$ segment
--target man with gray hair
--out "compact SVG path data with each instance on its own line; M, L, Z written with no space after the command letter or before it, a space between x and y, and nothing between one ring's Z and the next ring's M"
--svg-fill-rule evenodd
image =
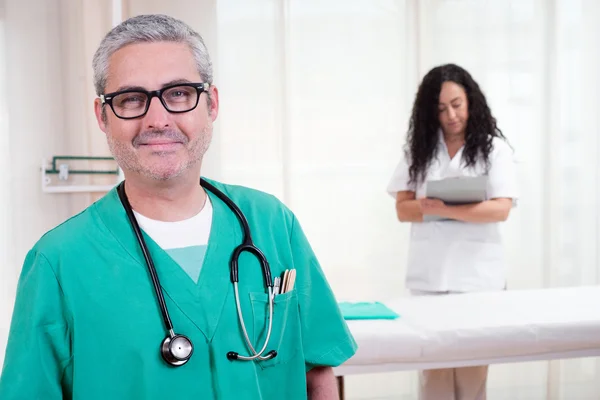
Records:
M106 34L94 57L95 114L112 152L126 179L96 203L44 235L28 253L22 269L0 384L1 400L26 399L256 399L335 399L339 394L332 369L354 355L357 347L342 317L327 280L294 214L272 195L243 187L224 184L201 177L201 163L210 143L219 104L210 58L200 35L181 21L162 15L144 15L128 19Z

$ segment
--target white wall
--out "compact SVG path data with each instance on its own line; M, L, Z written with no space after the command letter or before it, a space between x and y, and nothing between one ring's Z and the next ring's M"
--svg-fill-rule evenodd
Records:
M0 284L0 349L4 349L4 345L6 341L11 308L13 301L16 269L10 263L10 256L8 252L10 240L10 234L7 228L9 223L10 213L10 205L8 199L10 176L7 172L0 174L0 188L4 188L0 193L0 250ZM4 3L0 1L0 93L6 93L6 45L5 12ZM6 96L0 96L0 131L5 133L0 135L0 149L9 149L8 123L8 114L6 100ZM5 157L0 157L0 171L8 171L10 166L10 160ZM0 350L0 365L4 352Z

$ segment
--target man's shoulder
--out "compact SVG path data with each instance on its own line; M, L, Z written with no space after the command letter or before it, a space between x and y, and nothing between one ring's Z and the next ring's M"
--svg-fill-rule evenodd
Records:
M232 184L227 184L206 179L206 181L222 192L226 196L239 208L251 225L259 223L263 226L269 226L273 229L280 228L290 231L294 224L295 215L285 204L274 195L266 192L245 186Z
M286 212L290 212L286 205L274 195L260 190L245 186L233 184L228 184L213 180L204 179L210 184L222 192L237 205L241 208L259 208L263 211L278 210Z
M33 247L32 251L38 252L50 257L56 255L65 254L80 244L83 237L88 237L93 229L93 227L97 225L98 221L95 210L97 201L78 213L70 217L43 234Z

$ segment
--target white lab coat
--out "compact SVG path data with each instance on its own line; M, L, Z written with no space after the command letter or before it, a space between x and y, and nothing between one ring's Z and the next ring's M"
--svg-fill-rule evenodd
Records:
M406 288L416 290L438 292L453 291L464 292L502 289L506 286L505 260L503 247L498 223L470 223L455 221L436 221L412 224L407 269ZM514 207L517 199L517 185L515 161L512 148L502 139L495 138L490 156L490 164L487 194L487 199L500 198L512 198ZM425 180L435 180L452 177L469 176L479 176L485 174L485 165L481 159L474 167L466 168L462 159L463 148L451 159L440 131L440 139L437 157L431 164ZM386 190L395 199L398 191L414 191L418 199L426 196L426 181L417 186L409 183L409 164L403 155L394 172Z

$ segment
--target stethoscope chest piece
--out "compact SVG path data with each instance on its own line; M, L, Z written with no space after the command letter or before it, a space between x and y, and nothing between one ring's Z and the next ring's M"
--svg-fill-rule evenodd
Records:
M180 366L185 364L190 358L193 352L193 346L189 338L183 335L168 335L163 341L161 345L161 354L164 360L169 364L173 366Z

